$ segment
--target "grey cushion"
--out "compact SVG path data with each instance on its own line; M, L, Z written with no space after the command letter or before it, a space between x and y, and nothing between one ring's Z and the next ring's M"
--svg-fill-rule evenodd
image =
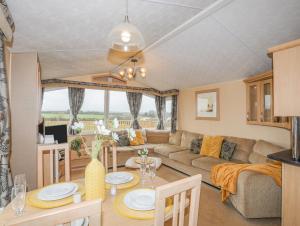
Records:
M157 144L154 148L154 152L165 156L168 157L169 157L169 154L175 152L181 151L187 149L180 146L167 144Z
M198 138L196 138L192 140L191 145L191 151L195 154L199 154L200 152L200 147L201 149L203 139L201 138L202 139Z
M130 141L128 137L129 136L119 136L119 141L118 139L117 145L121 147L125 146L129 146L130 145Z
M169 158L176 161L184 164L190 166L192 164L192 160L197 159L195 158L199 158L199 154L195 154L193 153L189 150L184 150L186 151L183 151L172 153L169 154Z
M220 158L230 161L232 157L234 152L237 145L237 144L230 142L225 140L222 144L221 152L220 154Z

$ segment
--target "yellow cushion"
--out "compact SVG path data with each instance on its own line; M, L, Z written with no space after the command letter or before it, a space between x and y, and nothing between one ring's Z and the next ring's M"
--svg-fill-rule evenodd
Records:
M135 131L136 137L132 140L130 141L130 145L133 146L141 145L145 144L143 136L142 131Z
M219 158L223 141L224 138L220 136L207 136L205 135L203 139L202 146L201 145L200 155L203 156L208 156L216 158Z

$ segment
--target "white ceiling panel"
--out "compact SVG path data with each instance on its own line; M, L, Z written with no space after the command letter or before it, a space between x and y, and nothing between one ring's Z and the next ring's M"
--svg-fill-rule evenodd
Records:
M216 20L230 31L234 35L238 38L254 52L262 58L266 56L267 48L289 41L300 38L300 1L298 0L236 0L231 4L215 13L213 16Z
M152 49L146 52L145 63L146 67L149 68L147 77L145 81L148 85L161 90L172 88L183 88L217 82L242 78L254 72L258 72L266 70L270 64L262 62L257 62L257 57L237 39L229 33L226 29L213 19L208 17L175 37ZM151 68L147 66L151 64Z
M242 78L262 71L271 69L271 60L266 55L267 48L281 43L300 38L300 0L167 0L129 0L129 15L131 22L139 28L144 36L148 48L143 53L143 60L148 72L147 78L140 81L147 85L162 90L189 87ZM125 0L91 0L87 1L79 0L45 0L41 1L29 0L7 0L10 9L14 18L16 26L12 51L38 51L42 69L42 78L55 78L95 73L106 72L116 69L118 62L109 60L114 58L108 55L107 37L111 29L122 21L125 13ZM161 38L170 33L167 39Z

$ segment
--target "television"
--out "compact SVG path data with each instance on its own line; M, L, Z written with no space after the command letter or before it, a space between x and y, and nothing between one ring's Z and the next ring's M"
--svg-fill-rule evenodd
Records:
M67 143L67 125L57 125L55 126L46 126L44 130L44 135L54 135L54 140L58 142L59 144L62 143Z

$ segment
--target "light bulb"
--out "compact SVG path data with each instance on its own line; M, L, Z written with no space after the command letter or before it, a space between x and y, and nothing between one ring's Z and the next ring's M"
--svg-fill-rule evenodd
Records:
M119 71L120 76L123 77L124 77L125 73L125 72L126 71L123 70Z
M127 31L123 31L121 34L121 39L124 43L128 43L131 39L131 34Z
M129 79L132 79L133 78L133 74L131 73L129 73L128 76Z
M140 74L142 78L145 78L146 77L146 73L145 72L141 72Z
M146 69L142 67L141 69L140 67L140 72L143 73L147 72L146 71Z
M127 70L127 72L132 74L133 72L133 70L130 66Z

